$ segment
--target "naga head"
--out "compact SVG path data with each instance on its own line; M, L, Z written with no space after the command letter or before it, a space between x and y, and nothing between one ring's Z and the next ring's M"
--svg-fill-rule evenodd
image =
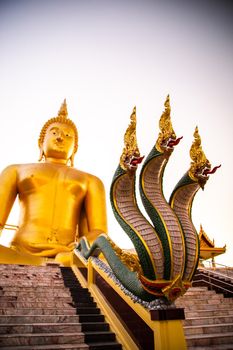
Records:
M194 140L190 149L190 155L192 162L191 161L191 166L189 171L189 175L194 181L198 182L202 189L204 189L204 186L208 179L209 179L209 175L215 173L215 171L222 165L216 166L212 169L211 170L211 165L209 161L206 157L204 152L202 148L200 135L199 134L198 127L195 128L194 136Z
M125 133L124 138L124 147L120 160L120 164L121 168L127 171L131 172L135 172L137 168L138 164L140 164L142 161L144 157L141 157L140 154L137 143L136 132L136 107L134 107L133 111L130 117L130 123Z
M170 98L169 95L168 95L164 104L165 108L165 109L160 118L159 124L160 132L158 138L156 142L156 148L162 153L166 152L171 153L176 145L179 143L182 138L183 137L177 138L172 126L170 114L171 112L170 102Z

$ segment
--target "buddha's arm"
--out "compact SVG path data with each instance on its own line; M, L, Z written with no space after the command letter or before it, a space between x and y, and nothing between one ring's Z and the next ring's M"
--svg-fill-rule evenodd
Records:
M16 166L12 165L4 169L0 176L0 230L4 227L17 195L17 171Z
M85 235L89 242L93 242L100 233L107 233L107 221L106 206L105 191L104 186L100 179L94 176L89 179L88 186L85 202L85 208L88 227L88 231Z

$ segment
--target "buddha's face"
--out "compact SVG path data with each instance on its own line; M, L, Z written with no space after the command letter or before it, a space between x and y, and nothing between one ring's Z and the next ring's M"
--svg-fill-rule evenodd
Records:
M64 123L56 122L50 125L47 130L44 138L43 147L43 151L45 158L50 158L59 160L64 161L68 161L72 155L74 151L75 139L75 133L73 129L70 125Z

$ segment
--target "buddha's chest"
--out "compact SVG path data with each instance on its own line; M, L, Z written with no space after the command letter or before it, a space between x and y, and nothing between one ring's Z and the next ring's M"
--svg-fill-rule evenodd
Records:
M47 199L55 194L63 196L72 195L80 197L85 196L86 190L86 184L84 180L79 177L76 173L72 171L67 167L60 167L56 168L50 167L30 166L32 167L28 167L21 172L18 179L18 191L21 198L31 194L37 194L41 196L48 196Z

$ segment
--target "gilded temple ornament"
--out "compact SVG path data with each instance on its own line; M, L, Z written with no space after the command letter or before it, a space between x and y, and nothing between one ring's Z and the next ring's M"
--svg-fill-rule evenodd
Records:
M171 115L170 98L168 94L165 103L164 102L165 109L160 118L159 124L160 132L158 138L156 142L156 147L162 154L163 150L162 148L164 144L164 142L166 142L170 139L176 139L176 135L173 129L173 127L171 121Z
M117 256L122 262L124 264L128 267L130 271L134 271L140 274L141 276L142 272L142 269L137 255L123 250L119 247L111 240L109 236L106 236L107 239L111 245Z
M206 168L210 169L211 165L204 152L202 148L200 135L199 134L198 127L196 127L193 136L194 136L194 140L190 149L191 165L189 172L190 177L194 180L196 181L198 180L198 176L200 176Z
M141 156L140 155L139 149L137 144L136 129L136 107L134 107L132 113L130 117L130 123L125 133L124 138L124 147L120 160L120 166L125 170L126 170L132 166L133 166L132 159L133 158L137 159ZM134 163L136 164L137 163L138 165L138 162Z

